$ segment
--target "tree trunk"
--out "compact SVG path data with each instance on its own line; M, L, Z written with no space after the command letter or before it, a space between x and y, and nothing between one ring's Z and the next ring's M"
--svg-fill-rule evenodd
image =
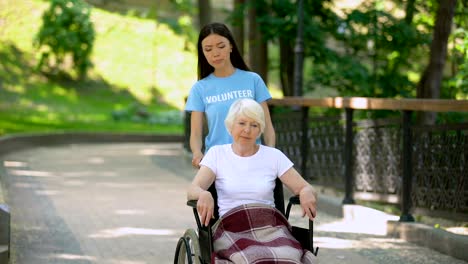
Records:
M244 17L245 16L241 15L237 17L236 17L233 23L232 30L233 28L233 35L241 55L244 56L244 36L245 32L244 25ZM242 7L245 3L245 0L234 0L234 10L241 10L244 8Z
M283 96L294 96L294 51L293 44L290 39L282 37L279 38L280 48L280 63L279 68L280 74L280 78Z
M414 15L415 7L415 0L408 0L406 7L405 23L406 22L408 24L412 24L413 19Z
M211 7L210 0L198 0L199 27L200 29L205 25L211 22L212 22L212 11Z
M430 54L429 63L424 72L417 87L417 98L440 98L440 88L443 76L443 72L447 53L447 48L448 40L451 30L455 7L456 5L456 0L440 0L438 9L436 15L433 37L430 49ZM419 112L417 123L422 124L434 124L436 120L436 113L430 112Z
M256 20L257 14L256 8L252 7L248 11L249 25L249 62L251 67L253 71L257 72L263 79L266 84L268 81L268 74L267 76L268 68L268 58L267 54L268 52L267 48L267 44L262 35L259 29L259 26Z

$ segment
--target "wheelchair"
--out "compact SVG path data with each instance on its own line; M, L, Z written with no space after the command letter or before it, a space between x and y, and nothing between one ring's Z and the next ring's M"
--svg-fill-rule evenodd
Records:
M215 202L214 214L215 214L208 227L202 225L196 208L197 204L197 200L191 200L187 202L188 206L192 207L198 230L192 229L187 229L181 238L179 238L176 248L174 259L174 264L180 264L184 263L193 264L207 264L211 263L211 256L213 252L212 227L219 217L218 213L217 198L217 194L213 183L207 191L210 191ZM310 251L317 257L319 247L313 247L313 221L309 220L309 229L296 226L292 226L292 234L297 241L301 244L302 248ZM284 201L283 184L278 178L276 180L274 191L274 198L275 206L288 220L292 205L300 205L299 196L291 196L285 211Z

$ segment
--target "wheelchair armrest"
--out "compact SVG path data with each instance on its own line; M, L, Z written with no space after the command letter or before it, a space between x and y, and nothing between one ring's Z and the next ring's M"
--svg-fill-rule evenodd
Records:
M289 202L289 203L294 204L300 204L300 202L299 195L297 195L290 197Z
M199 200L188 200L187 203L188 206L192 207L193 212L197 225L199 229L205 229L207 228L203 226L200 220L197 209L197 201Z
M206 231L212 227L215 221L214 219L211 220L208 226L205 226L201 224L200 218L198 214L197 205L197 201L199 200L188 200L187 203L188 206L192 207L193 212L198 228Z
M298 205L300 204L300 200L299 195L294 195L296 196L291 196L288 203L285 213L286 218L289 219L289 215L292 205Z
M319 247L313 247L313 223L309 218L309 230L293 226L293 230L297 237L299 237L301 242L305 248L309 249L315 256L317 256ZM286 218L289 219L289 215L292 205L298 205L300 204L300 200L299 195L295 195L295 196L290 197L286 212ZM303 231L300 230L303 229Z
M197 204L197 201L199 200L189 200L188 202L187 200L187 205L193 208L196 208Z
M188 200L187 203L188 206L192 207L192 208L197 225L199 233L199 239L207 242L209 246L208 248L208 252L207 252L205 257L207 257L211 256L214 251L212 236L213 236L212 231L212 227L214 223L213 219L210 221L208 226L203 226L200 220L197 209L197 204L198 200Z

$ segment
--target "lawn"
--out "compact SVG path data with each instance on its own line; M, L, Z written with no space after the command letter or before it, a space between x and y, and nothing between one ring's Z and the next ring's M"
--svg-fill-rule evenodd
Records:
M178 34L166 24L153 19L144 19L93 8L92 17L96 33L92 59L94 65L85 81L73 81L56 78L48 78L36 71L37 51L33 44L34 36L41 25L41 12L48 7L48 2L37 0L23 1L5 0L0 2L0 135L15 133L80 131L93 132L130 132L182 134L182 120L184 100L192 84L196 79L196 54L192 43L183 35Z

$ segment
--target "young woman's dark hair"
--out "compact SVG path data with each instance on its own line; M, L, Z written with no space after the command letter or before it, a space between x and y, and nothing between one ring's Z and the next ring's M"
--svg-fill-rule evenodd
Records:
M202 41L208 36L212 34L216 34L221 36L227 38L232 46L232 51L230 57L231 62L234 67L243 70L249 71L249 69L242 57L238 49L232 34L225 24L215 22L206 25L202 28L199 34L197 46L198 54L198 81L206 77L213 72L214 72L214 68L210 65L204 55L202 45Z

